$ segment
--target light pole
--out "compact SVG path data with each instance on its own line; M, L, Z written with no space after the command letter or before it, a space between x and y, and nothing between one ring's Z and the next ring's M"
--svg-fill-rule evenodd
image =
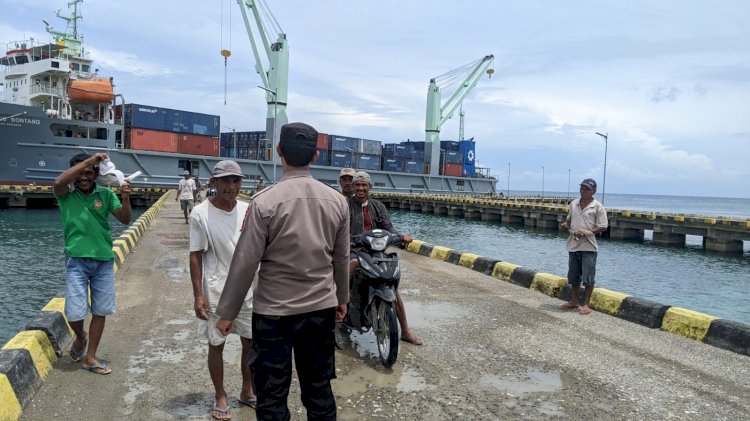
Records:
M541 166L542 170L542 188L541 193L542 201L544 198L544 166Z
M507 193L509 197L510 195L510 167L511 163L509 161L508 164L508 171L507 188Z
M232 130L233 148L233 156L229 155L237 160L238 156L237 142L236 133L236 129L232 127L224 126L226 128Z
M276 91L266 88L262 86L258 85L257 87L273 95L274 103L274 114L272 132L272 150L271 157L273 165L273 183L276 184L276 178L277 156L276 150L277 138L276 134L277 130L277 95Z
M603 183L602 194L602 198L601 203L604 204L605 199L606 181L606 177L607 157L608 137L608 133L602 134L598 132L595 133L600 136L604 139L605 143L605 147L604 168Z
M571 169L568 169L568 176L569 174L568 181L567 198L570 198L570 189L571 173Z

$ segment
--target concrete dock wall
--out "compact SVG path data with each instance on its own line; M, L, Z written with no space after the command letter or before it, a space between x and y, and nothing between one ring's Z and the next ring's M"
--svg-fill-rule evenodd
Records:
M9 340L0 350L0 421L20 419L25 406L29 403L38 389L46 379L54 363L65 354L73 340L73 333L64 315L65 296L61 294L54 298L41 310L37 316L26 325L24 330ZM134 249L140 239L158 214L169 193L165 193L125 231L112 243L115 254L114 268L116 273L127 257Z

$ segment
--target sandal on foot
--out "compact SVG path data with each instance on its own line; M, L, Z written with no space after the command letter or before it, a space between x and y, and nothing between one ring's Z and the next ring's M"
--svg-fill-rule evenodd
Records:
M106 364L102 363L100 363L95 365L87 367L82 367L86 370L96 374L105 375L110 374L112 370L110 366Z
M591 309L587 306L585 306L580 308L579 313L582 315L587 315L591 313Z
M566 303L560 305L559 308L562 310L570 310L577 309L578 307L578 305L569 303L570 302L566 302Z
M81 359L87 347L87 339L84 339L84 342L81 348L77 350L74 344L72 345L70 350L70 354L69 354L72 361L77 362L81 361Z
M239 404L245 405L255 409L257 404L257 398L240 399L239 396L237 399Z
M215 404L210 412L212 417L218 420L228 420L232 419L232 414L230 405L224 408L217 407L219 406Z

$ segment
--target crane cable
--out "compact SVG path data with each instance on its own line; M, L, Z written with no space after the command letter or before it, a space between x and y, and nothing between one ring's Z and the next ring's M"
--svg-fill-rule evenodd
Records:
M221 20L220 37L221 49L220 53L223 58L224 56L224 104L226 107L227 99L227 60L231 55L231 5L229 8L229 31L228 29L229 37L229 48L224 50L223 32L224 34L224 3L222 0L221 5Z

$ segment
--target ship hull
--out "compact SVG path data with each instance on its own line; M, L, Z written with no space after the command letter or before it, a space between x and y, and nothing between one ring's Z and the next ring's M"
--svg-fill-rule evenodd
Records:
M88 153L107 152L117 168L127 175L141 170L142 176L134 180L134 186L159 186L172 187L177 185L185 168L189 168L193 174L203 180L208 180L213 166L224 157L146 151L121 148L117 137L124 135L123 126L92 121L64 120L47 117L40 108L4 103L0 103L0 184L52 184L56 176L68 168L69 158L78 153ZM374 190L386 192L417 192L487 194L496 192L495 179L490 179L437 176L372 170L368 171L372 177ZM261 176L267 185L282 178L281 164L275 167L272 161L237 159L244 172L250 176L243 183L243 188L254 189ZM311 172L314 178L333 186L338 185L339 167L311 166ZM70 135L68 128L98 133L98 137L78 138Z

